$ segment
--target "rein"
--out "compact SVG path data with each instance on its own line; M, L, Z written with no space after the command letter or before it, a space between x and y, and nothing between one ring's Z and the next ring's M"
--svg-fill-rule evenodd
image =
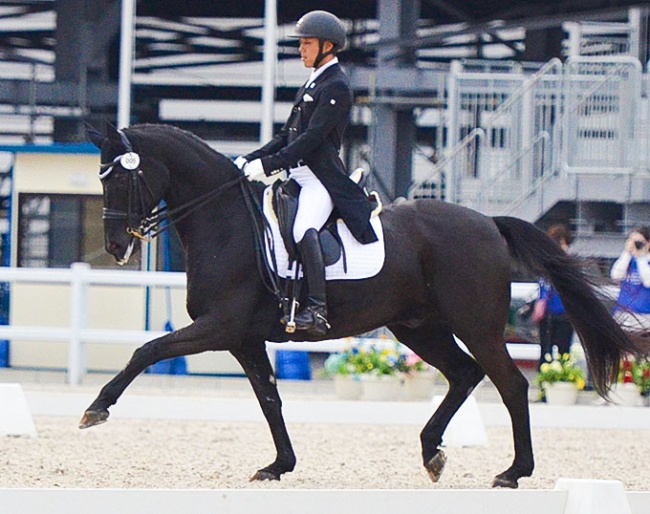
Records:
M263 213L263 209L250 183L243 174L173 209L169 209L166 205L154 208L148 215L143 214L146 210L142 188L142 184L151 198L155 200L156 196L147 181L141 168L139 155L133 151L131 143L123 132L118 131L127 152L116 157L113 162L100 164L100 179L105 180L117 164L130 173L129 180L127 211L103 208L103 220L127 220L127 233L134 237L148 242L178 223L209 202L217 198L235 185L239 185L248 211L250 215L254 234L256 261L261 280L266 289L282 302L282 293L278 278L269 265L265 257L268 247L272 262L277 270L277 265L271 228Z
M190 215L198 209L221 195L232 187L243 182L246 178L243 174L235 179L227 182L216 188L173 209L169 209L166 205L156 209L148 216L142 218L140 225L137 229L142 237L154 238ZM166 220L168 222L163 225Z
M155 195L148 183L140 166L140 157L133 149L132 144L124 132L120 130L119 134L126 150L126 153L119 155L110 163L100 163L100 180L105 180L110 174L117 163L125 170L130 172L128 194L127 211L104 208L102 218L108 220L127 220L127 233L139 239L147 241L154 238L191 214L198 209L219 196L231 187L242 182L246 177L242 175L173 209L169 209L166 205L154 209L149 215L145 214L146 208L141 188L141 182L150 196L155 201ZM131 226L137 224L137 229Z
M274 270L270 267L266 258L266 249L268 248L273 266L277 271L278 267L274 246L274 241L270 225L267 219L264 215L262 206L252 187L251 183L247 181L241 184L242 194L251 218L254 234L255 249L256 261L260 277L265 288L275 296L278 301L280 306L282 306L283 296L279 279Z

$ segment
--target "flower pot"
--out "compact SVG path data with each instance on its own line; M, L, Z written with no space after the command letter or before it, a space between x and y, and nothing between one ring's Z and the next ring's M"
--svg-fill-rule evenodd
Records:
M544 387L547 405L573 405L577 403L578 393L578 389L574 383L568 382L557 382L551 383L545 382L543 385Z
M434 390L434 374L429 372L424 372L422 373L417 373L407 374L404 376L405 380L406 396L408 400L415 401L429 401L432 399Z
M337 397L342 400L360 400L362 393L362 384L358 375L335 375L334 380L335 393Z
M362 391L362 399L368 401L395 401L400 399L402 386L400 377L393 375L361 375Z
M637 385L633 383L613 383L610 393L610 396L613 402L621 406L632 407L641 405L641 401L642 399Z

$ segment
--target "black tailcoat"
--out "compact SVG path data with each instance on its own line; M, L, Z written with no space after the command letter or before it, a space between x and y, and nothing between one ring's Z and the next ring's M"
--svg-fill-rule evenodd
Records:
M339 155L343 134L347 125L353 98L348 78L339 65L335 64L325 70L307 87L303 87L298 91L290 116L280 131L263 147L245 156L247 162L260 158L267 176L295 167L299 163L308 165L330 194L337 210L356 239L364 244L376 241L377 237L369 222L370 215L373 207L361 188L349 179Z

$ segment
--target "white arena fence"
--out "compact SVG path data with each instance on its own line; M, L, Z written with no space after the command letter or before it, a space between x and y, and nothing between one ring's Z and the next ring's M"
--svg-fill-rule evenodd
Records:
M590 481L584 484L576 483L568 490L562 490L564 479L560 479L555 489L549 490L297 490L201 490L77 489L0 489L0 501L4 508L2 512L19 512L26 514L54 513L85 514L91 505L93 513L100 514L155 512L159 514L176 514L184 511L199 514L221 512L240 514L263 511L269 514L329 514L333 512L383 514L407 511L411 514L422 514L434 512L438 514L602 514L648 514L649 493L630 492L611 495L611 481ZM596 492L601 487L609 497Z
M75 263L68 269L0 267L0 282L17 283L62 284L69 285L70 303L70 318L68 327L0 325L0 339L13 341L68 342L67 382L72 385L80 384L85 373L84 345L109 341L113 344L142 344L167 333L163 331L111 329L88 329L88 305L89 289L94 286L105 286L128 287L132 286L186 288L186 274L177 272L152 272L121 270L95 270L85 263ZM351 346L354 342L349 338L345 339L307 342L268 343L269 349L295 350L317 352L335 352ZM535 344L508 343L508 348L513 358L520 360L537 360L539 356L539 346ZM512 283L512 299L526 300L535 296L538 289L535 283ZM391 340L372 340L379 345L388 344Z

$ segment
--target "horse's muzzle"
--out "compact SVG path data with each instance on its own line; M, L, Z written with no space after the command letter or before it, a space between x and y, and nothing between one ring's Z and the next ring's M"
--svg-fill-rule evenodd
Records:
M106 239L105 244L105 248L107 252L114 257L118 265L123 265L127 263L136 249L136 240L133 236L128 236L119 241L112 239Z

